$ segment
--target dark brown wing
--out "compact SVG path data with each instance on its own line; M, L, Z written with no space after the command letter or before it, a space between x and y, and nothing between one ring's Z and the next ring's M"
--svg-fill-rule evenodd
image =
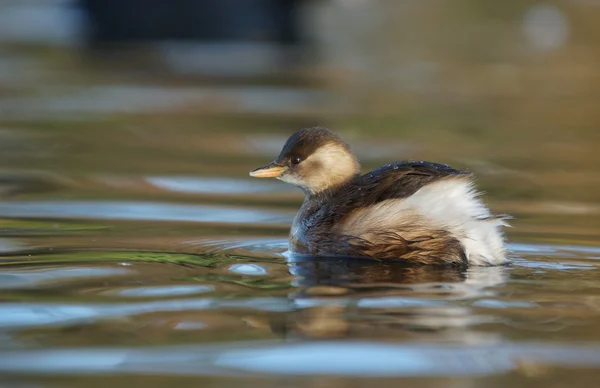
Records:
M330 209L330 216L337 221L338 217L346 215L354 209L373 205L384 200L398 198L405 198L413 194L426 185L441 179L453 176L470 176L469 172L455 169L447 165L423 161L408 161L387 164L357 178L333 196Z
M414 263L429 264L461 264L465 262L464 254L457 240L444 231L431 230L418 237L408 240L394 231L380 232L378 240L383 240L386 244L377 244L359 237L330 232L333 226L355 210L373 205L384 200L408 197L426 185L441 179L453 176L469 176L468 172L457 170L446 165L428 162L409 161L388 164L357 178L337 192L322 200L313 225L309 225L310 232L306 242L309 247L308 251L318 256L329 256L368 257L385 260L400 259Z

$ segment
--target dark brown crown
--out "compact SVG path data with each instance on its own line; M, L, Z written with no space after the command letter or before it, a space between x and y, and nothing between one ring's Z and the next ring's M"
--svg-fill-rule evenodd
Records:
M311 128L304 128L294 133L286 142L277 159L278 162L283 162L297 156L303 159L305 159L312 154L318 149L327 144L333 143L341 145L351 153L350 147L338 136L326 128L322 127L313 127Z

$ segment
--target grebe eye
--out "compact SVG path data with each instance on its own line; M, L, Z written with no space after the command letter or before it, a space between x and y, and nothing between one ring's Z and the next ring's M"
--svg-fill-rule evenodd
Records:
M294 157L293 157L291 161L292 163L292 164L296 165L300 163L301 161L302 163L302 158L300 156L296 156Z

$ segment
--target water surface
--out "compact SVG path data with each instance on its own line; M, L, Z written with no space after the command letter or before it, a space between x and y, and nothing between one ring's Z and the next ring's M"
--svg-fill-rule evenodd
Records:
M581 38L566 51L497 65L496 43L489 57L463 52L464 62L433 56L411 93L398 95L379 89L390 80L376 78L370 86L355 82L258 86L256 81L220 87L169 77L98 69L68 49L3 45L7 81L0 86L0 358L0 385L19 387L171 386L360 387L373 384L457 387L587 387L597 385L600 367L600 222L597 114L595 42ZM291 131L316 124L332 126L354 145L365 170L393 160L428 159L472 169L491 209L516 216L508 232L511 266L444 270L356 260L294 260L286 255L288 228L302 200L301 192L278 181L252 180L247 171L271 161ZM410 60L392 79L407 87ZM446 48L443 27L428 44ZM466 38L483 25L472 20ZM514 39L502 47L520 52ZM427 25L439 26L436 17Z
M152 185L152 200L133 185L128 195L110 193L106 178L88 179L84 187L73 184L16 195L1 202L0 317L0 369L7 382L25 381L64 386L103 381L125 387L135 375L151 387L161 381L230 383L250 379L259 385L276 386L291 376L299 384L326 378L350 385L354 378L382 381L399 378L433 384L440 381L481 381L494 385L532 376L541 381L555 375L580 377L600 367L600 340L597 329L600 322L599 248L584 237L549 243L534 234L510 232L512 265L505 267L476 267L466 270L400 266L396 264L334 259L292 259L286 255L287 231L301 196L281 186L240 178L206 180L201 177L169 180L140 176L138 185ZM201 199L205 194L227 195L225 200Z

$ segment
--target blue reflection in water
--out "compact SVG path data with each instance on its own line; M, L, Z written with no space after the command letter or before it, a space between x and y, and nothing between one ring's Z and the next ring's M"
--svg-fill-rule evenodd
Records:
M256 276L261 275L267 275L268 273L266 269L262 266L257 264L234 264L229 267L229 270L232 272L245 275L252 275Z
M152 177L146 178L149 183L159 188L170 191L193 193L226 194L263 193L272 193L275 191L298 192L293 186L283 184L280 182L269 182L224 178L188 177L183 176L179 177Z
M167 286L147 286L130 288L122 290L118 290L117 294L126 297L163 297L174 296L189 295L214 291L214 287L209 285L169 285Z
M293 303L286 298L266 298L236 299L198 298L153 301L136 303L104 304L91 304L43 303L6 303L0 304L0 328L53 325L92 322L97 319L102 319L127 316L151 312L215 310L226 308L236 308L253 309L261 311L281 312L294 310Z
M434 366L428 358L414 351L400 347L366 343L317 343L296 345L288 348L282 347L267 348L258 353L252 349L242 349L226 352L217 358L215 364L223 367L280 374L316 374L321 375L326 374L366 376L393 376L409 374L423 374L434 370Z
M320 342L291 344L287 343L248 342L199 346L179 346L137 349L115 348L22 350L18 351L0 351L0 371L63 374L83 374L101 371L111 373L166 373L188 375L226 375L257 372L275 375L324 375L381 377L404 376L472 376L505 373L517 367L520 359L534 362L596 367L600 365L600 349L596 343L585 346L567 346L545 345L533 342L527 343L480 344L474 347L443 345L390 344L363 341L343 342L320 341Z
M34 269L28 267L24 269L18 269L4 270L0 275L0 289L13 289L40 286L48 282L57 282L68 279L72 279L124 275L130 274L132 272L123 268L96 268L86 267L76 268L72 267L68 268L40 268Z
M270 210L253 210L246 208L238 207L171 204L156 202L136 202L76 201L8 201L0 204L0 215L6 217L33 218L41 217L58 218L73 218L77 217L86 218L166 221L224 222L222 223L290 223L294 215Z

